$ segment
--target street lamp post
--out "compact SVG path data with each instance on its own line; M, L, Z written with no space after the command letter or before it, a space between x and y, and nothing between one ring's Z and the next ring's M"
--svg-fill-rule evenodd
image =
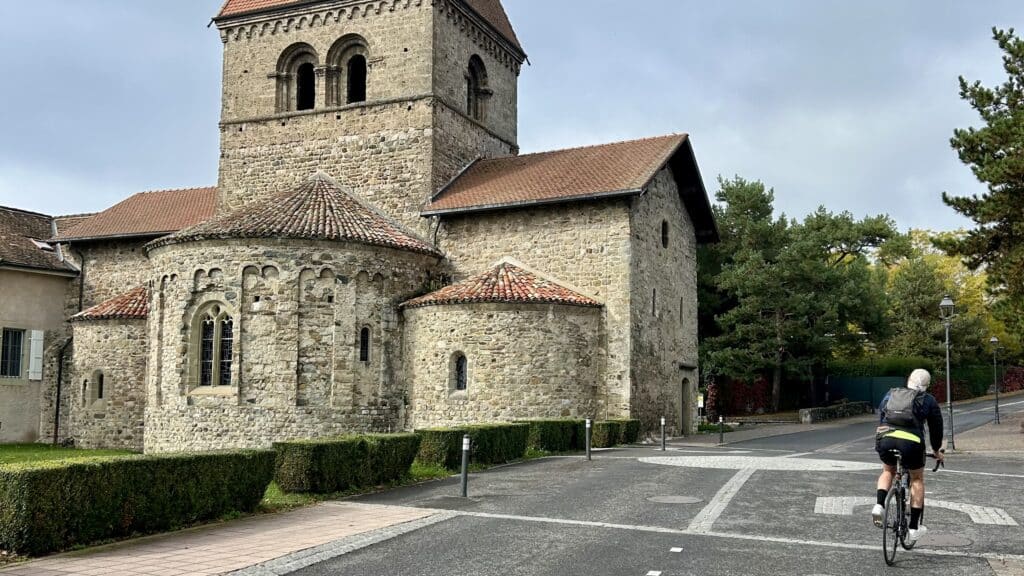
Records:
M993 350L993 377L995 393L995 424L1000 424L999 405L999 392L998 369L997 357L999 349L999 341L996 336L992 336L990 340Z
M875 357L877 353L877 346L872 342L868 342L867 349L870 355L870 361L869 365L870 375L869 394L872 413L874 413L876 406L874 399L874 384L875 376L874 369Z
M949 448L955 450L955 445L953 425L953 410L951 388L950 359L950 331L951 323L955 310L954 300L947 294L942 300L940 304L940 311L945 329L946 367L946 390L948 413L948 428Z

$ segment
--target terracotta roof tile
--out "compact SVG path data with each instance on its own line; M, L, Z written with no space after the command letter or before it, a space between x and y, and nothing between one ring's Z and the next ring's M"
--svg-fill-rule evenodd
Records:
M429 214L546 203L608 195L639 192L687 139L687 135L671 135L661 137L525 155L477 161L437 195L424 209L424 214Z
M65 234L68 231L79 224L97 214L95 213L86 213L82 214L67 215L59 216L55 216L54 219L57 229L58 236Z
M197 224L213 216L216 208L216 187L145 192L136 194L108 209L78 223L57 238L61 241L66 241L137 236L160 236Z
M402 304L401 308L415 308L429 306L480 303L507 303L558 304L588 307L600 307L602 304L555 282L544 278L511 262L503 261L488 271L421 297L410 300Z
M170 244L210 239L247 238L281 238L348 241L407 250L434 255L440 255L431 245L359 200L323 173L317 173L293 190L255 202L240 209L150 243L150 248Z
M468 6L487 22L516 48L522 52L522 48L500 0L463 0ZM298 5L315 3L312 0L226 0L223 5L216 19L220 19Z
M69 272L74 270L68 263L61 262L55 250L45 250L46 243L36 244L33 240L41 242L52 236L52 218L46 215L0 206L0 265L55 271Z
M144 319L148 317L149 309L149 292L146 287L140 286L81 312L71 317L71 321L101 320L112 319Z

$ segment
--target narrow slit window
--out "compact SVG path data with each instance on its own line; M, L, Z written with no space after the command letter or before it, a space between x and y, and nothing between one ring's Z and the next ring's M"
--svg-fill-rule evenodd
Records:
M669 244L669 225L667 221L663 221L662 224L661 236L661 240L663 248L667 248Z
M348 61L347 68L347 76L348 80L347 91L347 102L350 103L366 102L367 86L367 63L366 58L362 55L355 55Z
M468 362L466 357L464 354L460 354L455 358L454 375L454 389L457 391L466 391L468 386Z
M312 110L315 106L315 97L316 87L315 68L312 63L305 63L298 67L297 76L297 92L296 96L297 110Z
M651 309L652 315L656 316L657 314L657 290L653 288L652 299L652 305Z
M97 392L97 400L103 400L105 396L104 383L104 375L101 371L96 378Z
M361 328L360 335L359 360L362 362L369 362L370 358L370 331L368 327Z

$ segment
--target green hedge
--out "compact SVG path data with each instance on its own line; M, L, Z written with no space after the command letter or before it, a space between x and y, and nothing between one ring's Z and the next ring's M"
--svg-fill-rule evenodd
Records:
M582 421L570 419L553 419L551 420L538 420L524 421L523 423L529 425L528 447L549 452L566 452L583 449L585 440L577 431Z
M274 479L283 491L293 493L331 493L353 488L378 485L399 479L406 475L420 447L420 437L415 434L373 434L357 436L348 436L319 440L304 440L278 443L274 445L277 454Z
M417 459L422 463L429 465L440 465L450 469L455 469L461 466L462 437L468 433L471 439L470 461L479 464L500 464L521 458L525 455L530 431L530 424L511 423L509 424L492 424L472 425L456 428L441 428L417 430L422 439Z
M618 443L627 445L636 443L639 439L641 424L640 420L630 419L612 420L618 422L620 427L620 431Z
M597 448L606 448L615 446L619 442L621 435L621 429L624 428L622 421L598 421L593 423L592 436L592 447Z
M275 454L269 449L184 455L107 457L8 465L0 467L0 548L20 554L39 555L70 547L133 534L158 532L216 518L233 511L250 512L259 504L273 476Z

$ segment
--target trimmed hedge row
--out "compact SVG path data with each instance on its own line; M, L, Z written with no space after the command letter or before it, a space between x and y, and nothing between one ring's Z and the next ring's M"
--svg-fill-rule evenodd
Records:
M274 453L268 449L212 453L154 456L103 457L66 461L52 461L0 466L0 548L20 554L39 555L73 546L139 533L153 533L216 518L234 511L249 512L256 509L272 479L274 467Z
M420 448L421 438L416 434L372 434L356 436L347 436L322 440L306 440L275 443L274 447L277 453L274 478L282 491L294 493L331 493L353 488L378 485L400 479L407 474Z
M500 464L521 458L526 454L531 425L519 423L509 424L492 424L472 425L455 428L440 428L417 430L422 439L417 460L426 465L438 465L451 469L461 466L462 438L467 433L471 439L470 462L482 464Z
M581 421L570 419L553 419L551 420L540 420L522 421L529 426L528 443L529 448L551 452L566 452L583 449L584 440L577 428Z

